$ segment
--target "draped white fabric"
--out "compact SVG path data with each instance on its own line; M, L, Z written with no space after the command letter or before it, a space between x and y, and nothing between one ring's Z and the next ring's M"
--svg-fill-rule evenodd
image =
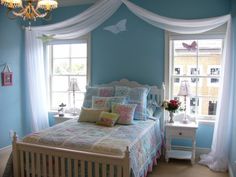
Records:
M28 95L29 100L27 102L29 105L30 111L29 109L29 114L31 126L32 131L38 131L42 129L49 127L48 114L47 99L46 94L47 96L46 89L45 74L43 54L43 45L41 41L39 40L35 40L35 36L40 35L38 32L32 32L34 31L28 32L27 30L25 34L26 58L25 66L26 74L26 83L27 85L26 90L29 96Z
M28 75L32 75L28 79L29 83L29 87L34 87L30 93L32 100L32 109L34 113L33 119L37 120L41 117L38 115L38 111L43 109L33 109L35 102L41 103L41 97L47 95L43 92L41 92L41 88L35 88L33 78L39 82L42 77L43 73L37 73L37 69L43 71L43 66L41 63L43 60L43 47L41 41L36 42L36 36L42 34L54 34L56 39L72 39L83 35L91 31L97 27L112 15L120 6L122 2L136 15L148 23L156 27L173 32L183 34L193 34L205 32L227 23L227 29L226 38L224 46L224 53L221 76L222 77L221 82L220 96L217 108L217 119L214 134L211 153L202 157L201 163L209 166L212 170L221 171L225 171L227 168L229 145L229 134L230 120L232 116L232 110L229 105L229 100L232 101L230 96L233 91L230 81L230 77L235 67L230 63L232 62L231 55L231 16L229 15L205 19L189 20L174 19L161 16L146 10L126 0L105 0L101 0L84 12L72 18L56 24L37 27L33 27L31 31L26 31L26 51L27 69L34 68ZM39 61L38 69L34 65ZM38 94L41 96L34 96ZM28 61L32 60L32 62Z

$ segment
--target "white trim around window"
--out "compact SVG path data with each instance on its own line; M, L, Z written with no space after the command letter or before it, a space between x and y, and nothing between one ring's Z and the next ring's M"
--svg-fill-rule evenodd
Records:
M208 32L203 34L191 35L186 35L171 33L166 31L165 34L165 77L166 93L165 97L166 99L170 99L173 97L172 92L172 87L170 83L170 82L172 78L170 74L170 69L172 69L174 64L169 58L173 58L174 52L173 54L172 46L173 45L169 42L172 40L190 40L210 39L224 39L225 28L223 27L222 27L218 29L213 31L214 32ZM197 117L198 120L210 122L214 121L213 119L212 121L212 116L203 116L199 115L199 117ZM191 78L189 73L186 73L186 76L182 76L183 77L188 77L189 79ZM201 76L201 74L199 74L199 78L204 78L209 76ZM201 71L199 72L202 72L202 66L198 65L198 67ZM178 77L181 79L181 75L180 78L177 74L176 76L174 75L173 77ZM189 72L189 67L191 66L188 66L188 71L186 72ZM179 64L174 65L177 66L179 66ZM202 83L199 83L200 85L201 87ZM207 69L208 71L206 72L209 72L209 69ZM202 101L201 103L200 107L202 105ZM168 52L171 51L172 51L172 52ZM211 76L214 77L216 76Z

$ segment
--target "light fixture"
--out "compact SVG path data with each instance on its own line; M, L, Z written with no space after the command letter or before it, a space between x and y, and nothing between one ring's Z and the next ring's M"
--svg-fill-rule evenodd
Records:
M29 21L29 25L31 25L31 21L36 21L37 17L38 18L50 19L50 12L54 9L58 7L58 4L56 0L0 0L2 5L6 6L8 9L7 14L6 14L10 19L14 19L18 17L22 17L25 20Z
M190 89L189 82L186 80L185 80L181 81L181 82L179 91L178 96L184 96L184 109L185 113L184 116L183 123L188 123L188 121L186 113L186 97L190 95Z
M68 91L72 91L73 93L73 115L75 116L76 115L75 100L75 93L76 91L80 91L77 81L77 79L73 78L70 80L70 83Z

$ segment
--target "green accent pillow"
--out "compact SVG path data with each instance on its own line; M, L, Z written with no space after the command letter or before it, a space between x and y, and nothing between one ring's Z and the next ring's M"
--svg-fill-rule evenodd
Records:
M99 116L102 111L109 111L105 109L106 110L102 109L98 109L86 108L82 107L81 110L78 121L81 122L94 122L94 123L98 120Z
M97 125L101 125L110 127L114 126L119 117L119 114L113 113L111 113L103 111L103 112L100 113L98 121L96 123Z

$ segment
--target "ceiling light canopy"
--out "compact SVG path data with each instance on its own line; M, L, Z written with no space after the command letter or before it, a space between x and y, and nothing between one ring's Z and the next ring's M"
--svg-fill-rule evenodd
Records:
M38 18L50 19L51 15L50 12L54 9L58 7L58 4L56 0L0 0L2 5L6 6L8 8L7 15L10 19L14 19L17 17L21 17L25 20L28 20L29 22L29 26L31 21L36 21L37 17Z

